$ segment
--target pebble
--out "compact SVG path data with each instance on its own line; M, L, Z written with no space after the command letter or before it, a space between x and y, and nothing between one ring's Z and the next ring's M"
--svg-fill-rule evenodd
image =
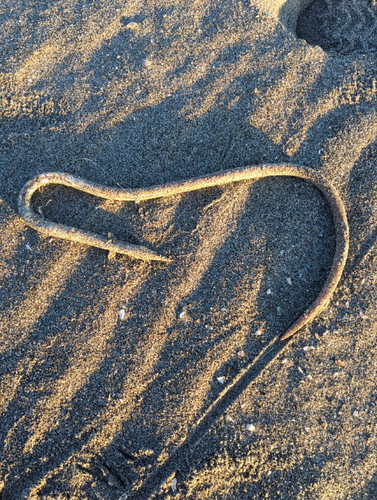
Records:
M262 330L260 329L258 329L255 333L256 336L261 336L262 334Z
M272 293L271 289L269 288L266 293L268 294L266 295L271 295Z
M187 311L183 310L179 313L178 317L179 315L179 318L181 318L187 313L185 312Z
M223 376L219 376L221 377L217 377L217 379L220 384L224 384L225 382L225 377Z
M287 363L288 361L288 359L287 358L283 358L281 362L283 364Z
M133 21L134 22L130 22L126 24L126 28L132 30L136 30L138 27L138 23L137 23Z
M177 479L175 478L174 477L173 482L171 488L174 493L177 489Z
M153 63L151 59L146 58L145 60L144 58L144 66L148 68L152 67Z
M31 246L28 244L25 245L26 250L30 251L31 250Z
M122 309L120 309L119 314L119 318L122 322L125 318L125 310L123 307Z
M286 280L288 284L288 285L292 285L292 281L290 277L287 277Z
M256 428L252 423L250 423L246 425L246 429L251 432L253 432L257 429Z

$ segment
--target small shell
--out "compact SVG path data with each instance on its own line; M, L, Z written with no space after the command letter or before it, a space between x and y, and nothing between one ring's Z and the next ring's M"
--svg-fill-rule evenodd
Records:
M176 492L177 488L177 479L175 478L174 477L173 482L171 488L173 492Z
M130 22L126 24L126 28L131 30L135 30L137 29L139 25L135 22L133 21L131 22Z

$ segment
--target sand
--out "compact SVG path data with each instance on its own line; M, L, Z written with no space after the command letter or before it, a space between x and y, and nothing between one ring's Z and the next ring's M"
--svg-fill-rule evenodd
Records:
M17 0L0 5L0 244L0 500L178 499L197 500L367 500L377 498L376 376L377 288L377 141L376 1L316 0L312 3L293 1L144 1L105 0L93 3L76 0L33 2ZM330 267L334 249L334 228L326 201L314 187L295 179L266 179L141 203L108 202L60 187L48 188L36 196L35 205L46 218L146 246L173 259L171 264L142 262L119 256L109 260L105 251L42 236L26 226L17 212L17 195L25 181L42 172L62 171L110 186L145 187L236 167L288 161L318 169L340 192L346 205L350 228L350 254L344 275L328 309L308 327L284 344L277 339L318 293Z

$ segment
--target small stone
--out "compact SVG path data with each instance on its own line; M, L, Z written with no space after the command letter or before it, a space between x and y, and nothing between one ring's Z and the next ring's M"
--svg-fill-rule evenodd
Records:
M256 336L261 336L262 334L262 329L258 329L255 333Z
M177 479L175 478L174 477L173 482L171 488L173 492L176 492L177 488Z
M353 411L353 416L357 417L358 415L358 411L356 410Z
M290 277L287 277L286 280L288 284L288 285L292 285L292 281Z
M26 250L30 251L31 250L31 246L28 244L25 245Z
M139 25L135 22L133 21L131 22L130 22L126 24L126 28L131 30L135 30L137 29Z
M286 364L288 361L288 359L287 358L283 358L281 362L282 364Z
M122 322L125 318L125 310L123 307L122 309L120 309L119 314L119 318Z
M268 294L266 295L271 295L272 293L271 289L269 288L266 293Z
M301 367L298 366L298 370L303 376L304 374L304 372Z
M186 313L186 312L187 311L183 310L179 313L178 317L179 315L179 318L183 318Z
M257 429L256 428L252 423L248 423L246 426L246 429L251 432L253 432Z
M153 63L151 59L147 58L144 61L144 66L148 68L152 67Z
M217 377L217 379L220 384L224 384L225 382L225 377L223 376L219 376L221 377Z
M304 346L303 349L304 351L308 351L309 350L309 346Z

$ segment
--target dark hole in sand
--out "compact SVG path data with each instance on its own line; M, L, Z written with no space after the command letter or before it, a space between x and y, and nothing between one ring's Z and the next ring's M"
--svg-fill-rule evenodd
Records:
M296 35L311 44L321 46L325 51L338 53L344 55L375 56L377 49L377 0L314 0L299 13L296 28Z

